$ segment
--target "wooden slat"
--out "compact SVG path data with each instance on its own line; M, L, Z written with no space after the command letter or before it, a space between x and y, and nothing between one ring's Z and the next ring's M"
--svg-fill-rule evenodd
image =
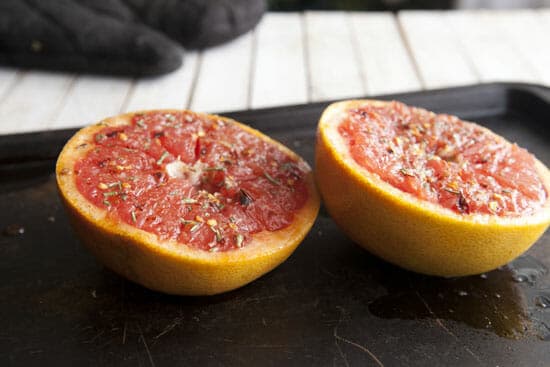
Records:
M399 13L398 18L402 31L421 77L423 83L426 88L435 88L455 86L475 83L479 80L464 53L458 46L457 42L444 18L444 12L422 11L407 11Z
M256 29L256 50L252 75L251 100L251 107L255 108L282 105L306 103L308 99L308 92L306 72L305 66L302 21L300 14L294 13L273 13L267 14Z
M206 112L219 112L244 109L248 107L249 86L253 37L251 32L229 43L204 51L200 58L200 67L193 96L191 100L191 109Z
M166 75L154 78L148 78L137 80L132 91L125 109L127 111L132 111L148 109L169 108L186 108L192 91L193 82L197 67L198 55L196 52L188 52L184 58L184 65L176 71Z
M33 72L26 72L5 98L0 105L0 133L6 134L10 133L42 130L51 125L53 117L64 99L75 76L68 74L61 74L45 72Z
M11 68L5 68L1 67L0 70L0 103L7 95L14 86L14 83L16 83L19 76L19 72L15 69Z
M524 36L521 38L514 34L514 39L517 44L533 67L540 78L540 82L550 87L550 48L546 46L549 42L550 28L550 9L543 9L534 14L533 10L528 12L536 18L536 20L530 21L525 25L525 20L523 28ZM523 16L523 11L520 15Z
M458 11L446 13L443 18L452 28L475 68L482 82L509 81L536 82L536 74L514 48L512 43L498 26L498 17L487 11Z
M358 63L358 56L352 41L350 21L347 15L341 12L307 12L305 16L306 30L307 37L306 41L311 101L317 101L362 96L366 92L363 84L362 77Z
M112 116L120 113L124 101L132 84L132 79L126 78L117 78L93 76L80 76L76 80L58 114L50 128L61 128L81 126L96 122L106 117Z
M351 23L356 45L360 58L362 73L368 94L384 94L422 89L421 85L402 39L394 17L391 13L368 13L360 12L351 14Z
M533 10L516 10L512 11L502 11L494 12L487 16L498 30L511 44L514 52L517 52L517 57L535 74L537 83L550 84L550 48L542 46L549 42L548 37L550 33L550 10L537 12Z

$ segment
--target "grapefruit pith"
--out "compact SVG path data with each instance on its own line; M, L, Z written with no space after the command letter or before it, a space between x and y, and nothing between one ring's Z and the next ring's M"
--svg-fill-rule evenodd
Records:
M109 118L80 130L66 144L57 161L56 174L60 194L74 228L81 240L103 264L127 278L151 289L173 294L190 295L207 295L231 290L248 283L276 267L290 255L306 235L313 224L319 208L319 199L310 169L306 162L287 148L256 130L224 117L177 110L162 110L131 113Z
M316 174L317 184L327 210L338 225L349 237L372 253L390 262L410 270L431 275L448 276L462 276L486 272L507 263L525 251L544 233L550 222L550 173L543 164L527 152L485 128L448 115L437 115L426 110L407 106L401 103L370 100L353 100L332 104L324 112L319 122L316 149Z

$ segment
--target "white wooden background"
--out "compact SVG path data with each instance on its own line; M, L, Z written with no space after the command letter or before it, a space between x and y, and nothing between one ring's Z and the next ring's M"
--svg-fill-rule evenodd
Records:
M408 11L395 15L388 13L309 12L303 13L268 13L254 31L230 43L201 52L186 53L183 67L169 75L148 79L112 78L0 68L0 134L81 126L121 112L140 109L171 107L216 112L305 103L309 102L496 81L520 81L550 85L550 9L537 10L424 12Z

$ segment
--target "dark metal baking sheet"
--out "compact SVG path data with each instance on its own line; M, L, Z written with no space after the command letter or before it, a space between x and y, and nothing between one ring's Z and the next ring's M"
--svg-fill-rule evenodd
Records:
M228 365L249 366L474 366L546 366L550 364L550 237L548 233L525 255L508 266L481 276L453 279L434 278L410 273L380 261L355 245L342 234L323 210L309 235L290 259L272 272L247 286L223 295L208 297L175 297L152 292L123 279L97 264L73 236L59 202L52 173L57 152L74 130L62 130L0 137L0 356L1 366L68 365L161 366L165 365L206 366ZM381 97L395 99L480 122L530 150L548 165L550 161L550 91L542 87L519 84L491 84ZM256 127L286 144L312 162L316 124L325 103L230 113L234 117Z

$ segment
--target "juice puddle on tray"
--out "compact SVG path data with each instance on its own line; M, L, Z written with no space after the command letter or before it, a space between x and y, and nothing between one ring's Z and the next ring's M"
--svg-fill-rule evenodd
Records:
M377 299L369 305L369 311L376 316L387 319L414 319L431 318L441 320L451 320L469 325L477 329L484 329L502 337L517 339L527 336L535 336L543 340L550 340L550 291L547 267L533 256L524 255L509 264L494 271L476 276L444 279L413 274L408 275L408 282L396 282L387 286L388 294ZM536 246L544 247L550 240L550 235L545 235Z

